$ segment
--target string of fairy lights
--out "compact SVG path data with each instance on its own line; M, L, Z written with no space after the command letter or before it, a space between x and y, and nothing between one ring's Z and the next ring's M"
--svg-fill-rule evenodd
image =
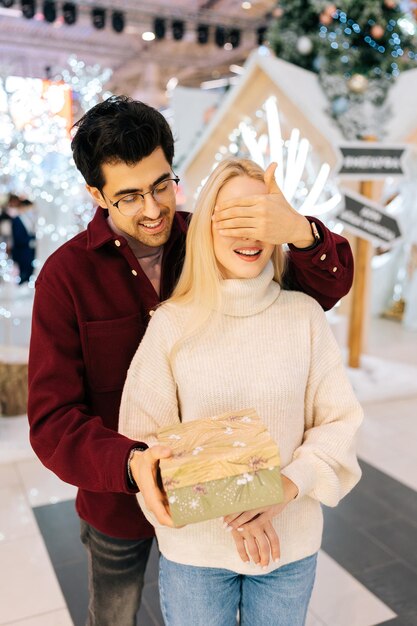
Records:
M94 207L85 189L84 181L73 163L67 120L58 114L66 88L71 93L71 105L76 108L79 116L111 94L105 91L104 86L112 74L111 70L96 65L90 66L74 56L68 60L68 66L53 78L61 82L52 83L48 92L42 80L0 76L0 195L6 195L10 191L22 197L30 196L39 212L36 228L37 254L35 270L40 267L47 256L86 226L92 216ZM12 262L7 253L7 245L0 245L0 292L14 294L19 281ZM7 306L0 310L0 317L9 317ZM35 277L32 276L28 285L29 290L33 290Z
M347 65L350 61L349 54L354 53L358 46L357 38L361 38L364 44L384 56L387 51L394 60L389 64L385 73L394 77L398 77L400 73L399 65L395 60L405 56L413 62L417 57L417 50L405 49L401 30L411 36L415 33L415 26L410 19L405 17L399 20L389 19L386 28L389 38L382 43L381 40L385 33L382 27L373 18L367 21L366 30L346 13L337 9L332 17L340 25L331 27L322 23L319 28L319 37L323 40L327 40L331 49L341 51L340 62ZM384 70L376 64L371 71L375 76L381 76Z

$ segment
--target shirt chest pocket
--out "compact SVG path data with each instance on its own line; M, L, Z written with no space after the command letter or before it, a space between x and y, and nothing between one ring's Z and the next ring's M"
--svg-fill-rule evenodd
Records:
M130 363L144 334L144 325L140 315L135 315L111 320L84 322L83 327L83 340L85 351L85 361L88 384L94 392L108 392L122 390Z

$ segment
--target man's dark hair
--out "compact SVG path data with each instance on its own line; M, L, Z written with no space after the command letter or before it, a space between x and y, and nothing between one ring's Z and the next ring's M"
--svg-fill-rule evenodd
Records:
M121 162L132 165L150 155L156 148L161 147L169 164L172 165L174 153L174 142L170 126L161 113L155 109L139 101L134 100L126 96L112 96L106 100L96 105L85 114L73 127L77 129L76 133L71 143L75 163L88 185L97 188L101 191L105 184L101 166L105 164L115 164Z

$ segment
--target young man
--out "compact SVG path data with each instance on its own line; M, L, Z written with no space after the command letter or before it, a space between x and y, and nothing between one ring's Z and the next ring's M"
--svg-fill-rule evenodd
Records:
M88 625L131 626L135 623L153 531L139 510L134 494L140 489L149 507L160 520L166 519L164 497L157 487L157 462L170 452L160 447L144 450L140 443L117 434L119 404L127 369L146 328L152 309L169 296L182 267L188 214L175 211L175 192L178 180L172 169L174 149L171 131L162 115L147 105L122 97L112 97L92 108L78 123L72 146L76 165L86 180L87 188L99 207L87 229L65 244L46 261L36 283L29 368L29 412L31 444L43 463L63 480L79 487L76 505L81 521L81 536L89 554L90 599ZM218 206L216 224L225 235L291 244L286 278L289 288L302 290L316 298L325 309L330 307L350 289L354 266L348 242L341 237L330 233L319 221L302 217L288 205L273 180L274 166L265 175L270 194L239 199L239 206Z

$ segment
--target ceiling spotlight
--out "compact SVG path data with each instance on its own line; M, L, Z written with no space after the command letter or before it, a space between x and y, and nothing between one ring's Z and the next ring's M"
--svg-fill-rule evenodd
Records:
M229 41L233 49L240 45L240 41L241 33L239 29L234 28L230 30L229 35Z
M112 16L112 26L113 30L117 33L122 33L124 29L125 25L125 20L124 13L120 11L113 11Z
M57 11L55 2L52 0L44 0L43 5L43 14L46 22L51 23L53 23L56 19L57 15Z
M103 29L105 28L106 18L106 13L105 9L101 8L93 8L91 12L92 21L93 25L96 29Z
M218 47L224 47L224 46L226 42L226 31L224 27L222 26L217 26L215 30L215 42Z
M182 40L183 36L184 36L185 28L184 22L181 20L174 20L172 23L172 32L174 40L178 40L176 41Z
M267 28L266 26L262 26L258 28L256 32L257 38L257 45L260 46L264 44L266 37Z
M154 32L150 31L147 31L142 34L142 39L145 41L151 41L155 40L156 36Z
M23 16L29 19L33 18L35 14L36 10L35 0L21 0L21 4L22 12Z
M209 26L204 24L199 24L197 27L197 40L199 44L207 44L209 39Z
M250 10L252 7L252 3L249 1L243 1L241 5L243 9L248 10Z
M72 25L76 23L77 17L77 6L72 2L65 2L62 7L62 8L64 23L68 25Z
M154 31L156 39L159 40L164 39L166 32L166 23L164 19L162 18L155 18L154 23Z

